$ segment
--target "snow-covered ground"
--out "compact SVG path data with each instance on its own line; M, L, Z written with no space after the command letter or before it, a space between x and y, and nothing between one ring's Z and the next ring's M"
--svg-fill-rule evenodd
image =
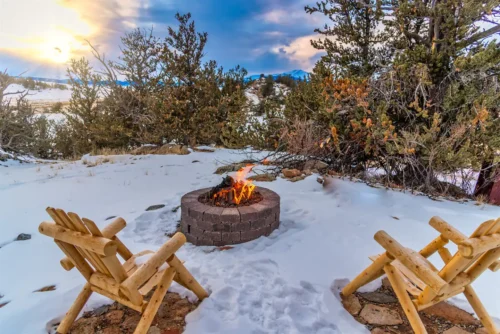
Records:
M30 90L28 96L27 94L26 99L30 101L47 102L62 102L69 101L72 92L69 85L64 85L68 88L66 90L56 89ZM22 85L16 84L12 84L6 89L6 93L22 92L26 90ZM7 97L11 98L15 98L19 95L14 94Z
M338 288L370 264L369 255L380 253L382 249L372 238L377 230L385 230L403 244L417 250L439 234L426 223L434 215L439 215L465 233L470 233L483 221L500 216L500 207L476 206L472 203L438 202L425 197L369 187L364 184L337 179L325 191L313 175L295 184L280 178L274 182L258 184L276 191L281 197L281 226L268 237L263 237L225 251L218 251L211 247L195 247L187 243L178 254L190 271L211 294L187 319L186 333L348 333L370 333L344 310L336 295ZM222 176L213 174L216 168L225 162L242 160L247 157L236 151L219 149L214 153L195 152L184 156L113 156L110 162L88 169L81 161L55 164L12 164L7 167L0 166L0 287L1 303L11 301L0 310L0 333L47 334L47 327L62 317L84 284L84 278L75 270L66 273L58 263L63 255L51 239L39 234L37 230L39 223L50 218L44 211L47 206L59 207L92 219L101 227L106 225L105 219L110 216L122 216L129 223L119 236L134 251L156 249L169 238L164 234L173 231L180 217L180 210L173 212L185 192L217 184ZM500 291L497 287L498 275L488 271L473 285L495 319L500 317ZM85 310L110 301L94 293ZM26 241L12 241L19 233L30 233L32 238ZM32 292L48 285L56 285L56 291L37 293ZM145 208L155 204L166 204L162 210L145 212ZM453 300L464 308L464 298L460 296ZM173 290L186 293L180 286L174 285ZM440 258L432 257L432 261L441 266Z

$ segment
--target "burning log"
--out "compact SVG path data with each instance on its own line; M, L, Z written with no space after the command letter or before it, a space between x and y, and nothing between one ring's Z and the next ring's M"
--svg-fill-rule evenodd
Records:
M246 180L245 176L253 167L253 165L248 165L245 167L240 169L237 173L236 178L229 176L225 177L220 184L214 187L207 193L199 197L200 202L216 206L227 207L232 206L247 205L255 203L261 200L262 196L258 192L254 192L255 186L252 181Z

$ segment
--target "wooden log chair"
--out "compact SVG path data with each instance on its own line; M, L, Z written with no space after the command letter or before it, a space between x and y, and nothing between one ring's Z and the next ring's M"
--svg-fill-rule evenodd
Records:
M489 334L496 334L500 333L487 311L473 289L471 285L485 270L497 271L500 267L500 219L487 221L480 225L469 238L439 217L432 217L429 224L441 234L419 252L404 247L384 231L377 232L374 238L386 251L381 255L370 257L373 263L341 290L344 296L349 296L361 287L380 277L385 273L415 333L419 334L427 332L417 312L459 294L463 293ZM426 259L437 251L444 262L444 267L440 271ZM458 246L458 250L453 256L445 246L450 240Z
M184 266L174 253L187 241L183 233L177 233L156 252L146 251L133 255L116 235L120 231L126 226L126 222L121 218L116 219L103 229L99 229L93 221L85 218L81 219L77 214L67 213L62 210L48 207L47 211L55 223L49 222L42 222L39 227L39 232L53 238L55 242L67 257L59 261L65 270L71 270L74 266L83 275L87 282L71 307L58 327L57 332L63 334L67 333L93 291L103 295L141 313L141 318L134 334L146 334L172 281L176 282L195 293L201 301L209 295ZM143 264L135 264L136 258L147 254L151 257ZM149 301L144 301L144 296L150 292L154 287L157 287ZM123 258L124 264L119 261L117 253Z

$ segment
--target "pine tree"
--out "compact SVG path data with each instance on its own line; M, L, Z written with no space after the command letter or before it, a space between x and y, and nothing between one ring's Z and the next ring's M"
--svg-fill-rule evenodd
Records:
M379 28L384 15L382 5L390 1L382 0L324 0L319 2L314 6L306 6L305 9L308 14L321 13L332 21L330 25L326 24L323 28L318 28L314 31L322 35L323 39L311 41L313 47L325 51L326 55L321 58L321 62L342 75L348 77L369 77L381 67L385 65L392 55L390 49L383 44L385 37L383 33Z

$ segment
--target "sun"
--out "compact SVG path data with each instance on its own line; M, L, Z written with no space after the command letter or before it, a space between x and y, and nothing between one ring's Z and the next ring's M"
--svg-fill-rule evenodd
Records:
M78 43L74 37L70 34L63 31L54 30L44 34L43 40L40 44L40 53L41 57L52 62L57 63L64 63L68 62L71 57L72 51Z

